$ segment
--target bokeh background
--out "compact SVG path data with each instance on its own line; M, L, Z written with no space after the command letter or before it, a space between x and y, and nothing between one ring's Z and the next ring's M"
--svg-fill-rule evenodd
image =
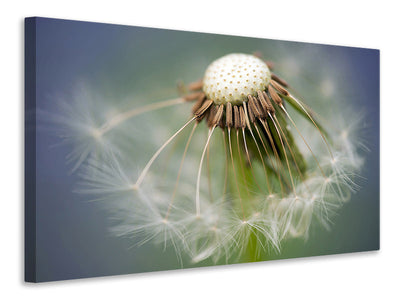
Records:
M336 89L349 102L341 107L345 113L349 107L365 114L365 127L363 137L369 149L365 154L365 164L358 182L361 188L333 219L335 224L329 232L317 226L313 227L308 240L294 239L283 243L281 253L271 253L269 259L279 259L379 249L379 51L375 50L206 34L103 24L38 18L36 24L36 88L37 110L56 113L58 100L67 98L80 82L95 88L97 93L106 98L115 99L115 105L125 105L125 100L134 94L135 101L152 101L174 97L178 80L182 80L187 83L201 78L207 65L213 60L225 54L235 52L251 53L260 50L267 59L277 62L277 72L290 78L292 84L300 94L306 95L310 88L318 91L322 98L334 98ZM175 269L181 267L171 249L164 250L154 246L150 243L138 248L131 248L132 241L113 236L109 231L109 215L85 196L74 192L79 178L65 159L71 149L60 144L61 140L45 127L39 125L36 134L36 259L37 281L45 281ZM184 267L211 265L208 260L199 265L185 263ZM292 80L301 75L300 83L309 82L307 86Z

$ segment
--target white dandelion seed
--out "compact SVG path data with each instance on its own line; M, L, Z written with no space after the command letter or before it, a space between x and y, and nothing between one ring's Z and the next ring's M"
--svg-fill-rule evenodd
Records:
M65 117L67 126L64 138L75 146L70 157L75 161L74 168L80 168L82 191L107 204L116 223L113 232L119 236L132 237L139 245L151 241L174 248L181 263L187 255L194 264L209 258L215 262L231 259L246 261L257 260L264 253L280 250L282 240L293 237L308 238L310 226L315 219L328 229L333 215L356 187L354 179L362 163L355 133L357 126L349 126L338 133L328 134L324 121L305 103L293 94L287 82L272 72L272 65L259 57L245 54L230 54L216 60L206 69L203 79L188 86L187 93L177 98L153 103L104 117L104 113L96 116L97 107L81 107L90 102L90 97L74 100ZM182 120L181 127L172 128L169 136L158 142L158 148L151 153L146 152L147 161L137 159L130 144L140 147L147 141L144 136L159 132L157 126L144 117L140 122L149 122L137 136L123 139L119 138L132 136L133 123L136 118L155 111L178 107L193 102L192 114ZM174 144L180 142L185 150L174 150ZM164 176L163 168L168 169L175 176ZM302 71L296 67L298 77Z

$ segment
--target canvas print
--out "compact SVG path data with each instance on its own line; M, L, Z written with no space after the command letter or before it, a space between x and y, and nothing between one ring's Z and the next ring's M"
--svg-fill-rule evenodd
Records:
M117 25L42 18L26 18L25 24L25 272L27 281L37 282L274 260L379 249L379 50Z

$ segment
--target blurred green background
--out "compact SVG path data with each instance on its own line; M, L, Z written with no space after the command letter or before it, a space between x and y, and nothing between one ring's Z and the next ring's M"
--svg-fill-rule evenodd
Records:
M206 34L72 21L37 18L37 31L36 58L37 66L37 109L51 112L56 110L58 97L67 97L81 80L96 89L103 97L113 99L116 106L122 109L130 104L126 100L130 94L141 101L153 101L175 97L177 81L182 80L187 83L201 78L208 64L215 59L226 54L235 52L250 53L261 51L267 59L275 62L277 73L288 79L300 94L306 95L310 89L318 91L311 93L309 101L316 103L324 81L333 79L340 94L350 105L366 113L364 139L369 149L365 154L365 164L358 182L361 188L334 218L334 225L329 232L319 226L312 226L309 240L293 239L283 243L281 253L268 253L268 259L279 259L372 250L379 249L379 51L374 50ZM112 236L108 231L109 222L107 213L81 195L73 192L79 179L64 159L71 149L66 146L53 147L61 141L47 130L37 130L37 170L36 174L37 218L37 281L46 281L174 269L181 268L172 249L164 250L149 243L139 248L131 248L132 241ZM186 260L183 267L191 267L213 265L210 260L194 266Z

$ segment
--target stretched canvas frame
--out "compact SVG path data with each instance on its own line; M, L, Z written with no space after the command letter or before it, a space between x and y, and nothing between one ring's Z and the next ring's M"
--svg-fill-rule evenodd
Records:
M106 24L39 18L26 18L25 27L25 280L36 282L280 259L379 249L379 50L290 42Z

